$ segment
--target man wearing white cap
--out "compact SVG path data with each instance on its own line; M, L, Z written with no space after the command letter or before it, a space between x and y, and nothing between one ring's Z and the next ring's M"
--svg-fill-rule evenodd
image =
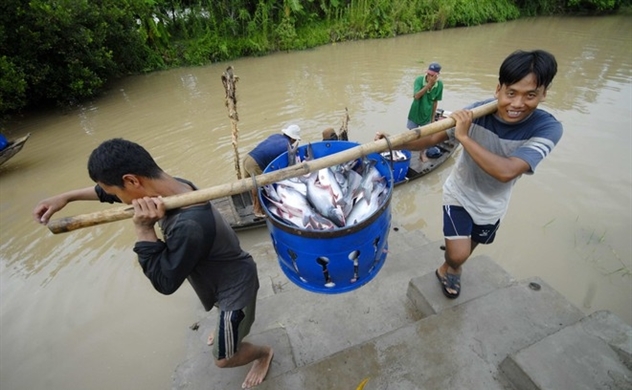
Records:
M441 69L440 64L434 62L429 65L425 75L417 77L414 83L414 98L409 111L407 125L407 129L413 129L425 125L434 121L438 103L438 101L442 100L443 84L439 77ZM420 152L420 158L425 161L424 154L425 150Z
M245 177L249 177L262 174L264 169L277 157L288 150L288 145L291 145L300 140L300 126L292 124L280 130L282 134L273 134L256 146L245 158L243 162ZM253 201L253 212L256 217L264 217L264 213L254 189L252 193Z

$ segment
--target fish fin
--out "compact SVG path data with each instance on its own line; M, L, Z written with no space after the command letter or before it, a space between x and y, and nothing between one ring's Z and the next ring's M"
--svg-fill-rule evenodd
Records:
M341 198L337 200L336 199L335 204L336 206L341 208L341 210L344 210L348 205L347 199Z
M365 199L368 205L369 204L370 206L371 194L371 190L367 188L363 188L362 195L363 195L363 199Z
M315 159L314 158L313 148L311 142L309 142L306 149L306 157L305 155L304 161L311 160Z
M303 213L302 218L302 223L304 227L306 227L310 226L314 227L312 216L307 213Z

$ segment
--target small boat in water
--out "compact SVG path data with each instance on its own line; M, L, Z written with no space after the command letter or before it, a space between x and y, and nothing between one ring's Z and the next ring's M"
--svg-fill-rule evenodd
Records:
M211 200L211 202L216 209L221 213L224 218L230 225L236 231L265 226L265 218L255 216L253 212L253 201L250 190L246 192Z
M0 165L4 164L7 161L21 151L22 148L30 136L30 132L24 136L13 141L9 141L8 145L0 151Z

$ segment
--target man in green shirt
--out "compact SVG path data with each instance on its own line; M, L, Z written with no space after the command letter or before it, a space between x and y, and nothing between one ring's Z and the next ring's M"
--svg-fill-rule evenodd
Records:
M442 100L443 84L439 77L441 69L440 64L434 62L429 65L425 75L417 77L414 83L414 98L409 111L407 125L407 129L413 129L425 125L434 121L438 103L438 101ZM420 158L425 161L425 151L421 151Z

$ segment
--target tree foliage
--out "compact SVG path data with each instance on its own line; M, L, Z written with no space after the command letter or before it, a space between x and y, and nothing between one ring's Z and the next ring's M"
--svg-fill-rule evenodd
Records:
M4 70L0 74L0 110L16 109L28 104L36 104L49 101L64 104L72 103L92 96L100 90L108 79L141 70L146 63L148 48L139 33L133 11L120 1L61 0L53 2L42 0L32 0L28 2L17 0L3 0L0 13L2 58L0 66Z
M64 106L93 97L103 90L109 80L129 74L185 65L199 65L244 56L263 55L273 51L302 49L337 41L388 37L429 30L511 20L521 16L576 12L608 12L631 4L629 0L445 0L126 0L2 0L0 8L0 116L28 107L51 102Z

